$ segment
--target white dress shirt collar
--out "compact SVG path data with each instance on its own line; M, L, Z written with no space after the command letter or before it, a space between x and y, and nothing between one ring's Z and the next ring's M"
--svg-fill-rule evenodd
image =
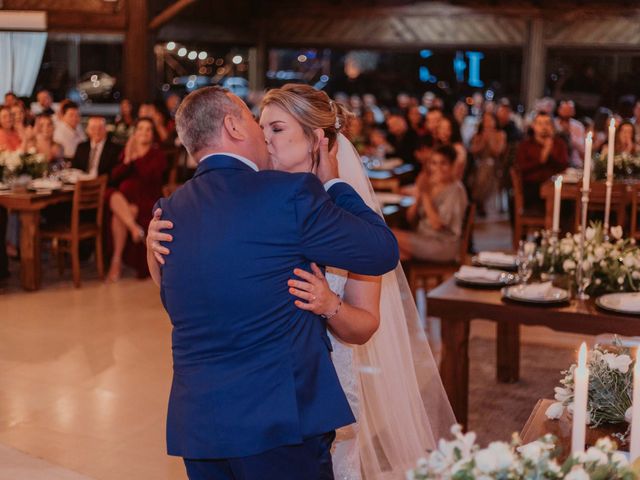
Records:
M197 162L200 163L205 159L214 155L223 155L232 157L240 161L248 166L257 172L259 169L257 165L252 161L242 156L236 154L225 152L215 152L217 153L210 154L203 157Z

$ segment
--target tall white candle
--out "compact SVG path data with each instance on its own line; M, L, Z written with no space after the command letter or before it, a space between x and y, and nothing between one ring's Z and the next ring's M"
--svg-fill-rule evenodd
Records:
M574 393L573 414L572 437L572 454L584 452L586 440L587 401L588 397L588 392L589 372L586 363L586 359L587 353L586 344L583 342L580 348L578 365L574 372Z
M613 117L610 122L609 129L608 146L607 169L607 176L612 175L613 173L614 162L614 158L615 150L614 152L615 140L615 130L616 132L615 124L615 120Z
M554 184L554 193L553 216L553 221L552 226L553 232L559 232L559 231L561 196L563 177L560 175L555 178Z
M583 183L583 190L585 191L589 190L591 169L591 163L592 141L592 132L588 132L585 143L585 156L584 160Z
M632 462L640 456L640 362L638 361L640 358L640 349L636 354L636 360L634 368L632 403L631 443L630 446L630 459Z

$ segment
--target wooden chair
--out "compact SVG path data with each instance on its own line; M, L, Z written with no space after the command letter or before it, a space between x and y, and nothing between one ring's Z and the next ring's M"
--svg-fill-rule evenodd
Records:
M545 229L545 219L544 215L537 215L526 212L524 202L524 195L522 179L520 172L514 167L510 167L510 175L513 191L515 216L514 217L514 224L512 241L514 250L517 250L519 242L529 229Z
M434 279L438 284L443 282L445 278L453 274L459 269L460 265L468 263L467 258L474 225L476 208L475 204L470 203L466 210L460 246L459 259L452 262L439 262L415 260L413 259L407 262L405 266L408 273L408 279L410 287L415 299L418 288L426 286L429 279Z
M637 239L640 239L640 231L638 231L637 219L638 215L638 205L640 198L640 185L633 185L629 194L630 195L631 207L630 230L630 236Z
M72 212L70 225L65 225L42 230L41 238L51 240L58 260L59 273L63 274L64 264L64 253L68 252L71 257L73 281L76 288L80 288L80 273L79 244L82 239L95 238L95 254L97 270L100 278L104 278L103 243L102 245L103 224L104 196L108 177L104 175L96 179L88 180L80 180L76 183L72 205ZM86 220L89 216L94 218Z
M611 214L615 214L615 221L610 222L612 226L618 225L622 226L625 231L628 231L626 221L627 209L630 194L628 185L623 183L614 183L612 186L611 199ZM592 182L590 188L588 210L604 213L606 197L606 184L603 182ZM581 193L578 192L576 199L574 231L579 231L581 224L581 214L582 210ZM634 217L632 212L632 222ZM631 203L633 204L633 197Z

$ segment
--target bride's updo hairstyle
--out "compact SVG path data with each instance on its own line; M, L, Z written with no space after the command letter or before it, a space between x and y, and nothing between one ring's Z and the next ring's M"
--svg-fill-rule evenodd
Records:
M317 139L314 133L315 129L321 128L329 141L329 150L335 145L338 133L345 129L348 122L354 115L341 104L333 101L325 92L304 84L287 84L282 87L273 89L267 92L261 103L261 109L269 105L275 105L292 115L302 127L304 133L311 145L316 145ZM314 147L313 156L313 171L316 167L319 160L318 149Z

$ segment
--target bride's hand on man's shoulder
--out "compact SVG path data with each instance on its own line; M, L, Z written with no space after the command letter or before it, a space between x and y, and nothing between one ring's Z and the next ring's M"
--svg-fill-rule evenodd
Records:
M288 284L290 293L298 298L294 303L299 309L310 311L318 315L327 314L334 312L340 302L340 298L336 294L332 292L325 277L320 269L315 263L311 263L312 273L299 269L295 269L294 274L300 279L289 279Z
M153 217L149 225L146 239L147 247L153 254L156 260L159 264L164 265L164 256L169 255L170 250L159 243L162 242L172 242L173 238L171 234L163 233L163 230L173 229L173 223L170 221L161 219L162 210L159 208L154 211Z
M328 138L324 137L320 140L319 151L319 159L317 173L318 177L323 184L331 180L339 177L337 153L338 151L338 142L336 141L330 151L328 146L329 142Z

